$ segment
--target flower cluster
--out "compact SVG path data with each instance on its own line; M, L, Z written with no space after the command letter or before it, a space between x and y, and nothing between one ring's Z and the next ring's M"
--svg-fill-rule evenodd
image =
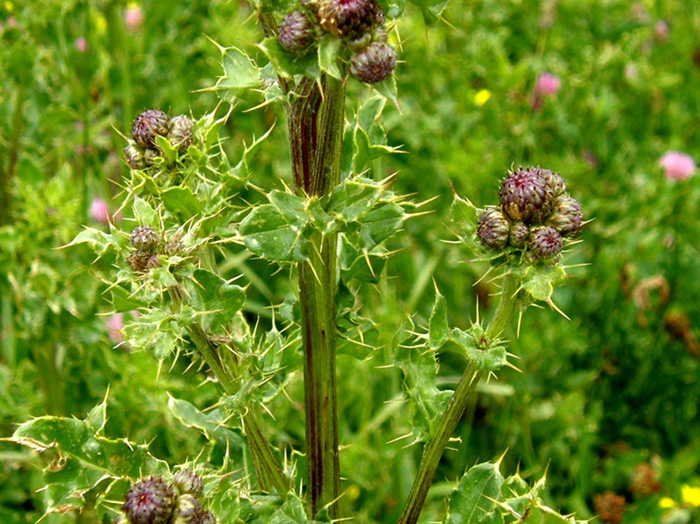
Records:
M194 128L194 121L186 115L179 115L171 118L164 112L158 109L149 109L138 115L133 124L131 133L133 140L126 146L124 154L128 165L133 169L143 169L154 163L156 158L162 155L156 137L161 136L166 138L171 147L180 151L185 151L191 145Z
M129 255L127 260L129 266L133 271L138 273L161 266L159 255L164 255L173 256L183 251L184 246L180 238L174 237L167 242L164 242L161 236L152 226L144 225L133 229L129 238L129 244L135 249Z
M482 245L494 250L501 250L508 246L519 249L525 249L539 259L551 259L563 250L565 239L574 236L582 227L582 218L581 207L578 201L566 194L566 183L560 175L549 170L537 167L521 168L510 173L503 182L499 194L500 206L487 208L479 217L477 233Z
M199 500L203 492L203 483L201 478L193 472L188 470L182 470L176 473L171 484L158 475L142 479L132 485L126 495L126 499L122 509L123 513L117 523L122 524L216 524L216 518L210 511L203 508Z
M319 0L302 2L302 9L291 12L283 19L278 28L278 39L281 46L290 52L301 55L307 52L324 33L329 33L342 40L345 45L352 53L350 60L350 73L360 81L371 84L383 81L392 74L397 62L397 53L386 41L385 16L377 0Z

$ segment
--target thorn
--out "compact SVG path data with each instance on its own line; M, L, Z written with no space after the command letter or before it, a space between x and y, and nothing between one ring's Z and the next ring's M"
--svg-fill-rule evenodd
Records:
M559 308L556 305L551 299L547 299L547 304L566 319L570 321L571 319Z

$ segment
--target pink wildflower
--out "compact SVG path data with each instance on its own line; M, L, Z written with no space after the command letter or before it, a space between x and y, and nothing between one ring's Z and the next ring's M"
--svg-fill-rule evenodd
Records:
M10 16L7 20L7 23L9 27L16 27L18 26L18 22L16 18L14 16Z
M79 52L84 53L86 52L87 48L87 43L85 38L84 37L80 37L75 40L75 46Z
M115 343L119 343L123 341L122 329L123 327L123 313L116 313L109 318L106 323L109 338Z
M687 179L693 175L696 168L696 165L692 158L687 154L676 151L669 151L659 160L659 164L665 169L665 175L668 180L683 180Z
M110 215L107 203L102 199L96 198L92 200L90 211L90 215L95 222L104 223L109 223Z
M659 20L655 25L654 30L654 35L657 41L663 43L669 41L669 27L668 23L663 20Z
M560 89L561 85L560 79L557 76L550 73L542 73L538 78L536 83L535 92L536 96L545 95L556 95Z
M143 13L142 8L136 4L132 4L127 7L125 14L125 22L128 29L133 31L141 26L143 22Z

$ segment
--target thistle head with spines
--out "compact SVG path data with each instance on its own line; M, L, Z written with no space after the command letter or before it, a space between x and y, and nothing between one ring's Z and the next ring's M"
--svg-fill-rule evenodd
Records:
M349 63L350 74L363 83L374 84L384 81L392 75L397 62L397 53L387 42L386 21L384 13L377 0L318 0L316 1L302 1L299 9L292 11L285 16L278 26L278 42L286 51L303 57L324 35L329 34L341 40L343 44L350 54Z
M525 253L530 261L545 260L550 261L555 260L565 247L580 230L583 223L580 203L566 193L566 183L559 173L538 167L519 168L510 172L503 182L499 192L499 205L485 208L479 216L477 231L477 235L482 245L491 251L514 252Z

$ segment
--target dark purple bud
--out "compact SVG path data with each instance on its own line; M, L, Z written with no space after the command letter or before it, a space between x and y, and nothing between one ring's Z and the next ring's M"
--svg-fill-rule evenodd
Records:
M350 61L350 72L360 81L371 84L380 82L391 76L395 68L397 60L397 55L394 49L386 43L380 42L375 42L362 51L353 55Z
M169 524L201 524L203 514L203 510L198 500L192 494L185 494L178 497L172 519Z
M562 236L573 236L580 230L582 223L582 215L580 203L575 199L566 195L561 195L556 199L552 214L548 220L548 224L557 229Z
M153 476L148 479L142 479L132 486L127 493L123 509L130 524L167 524L172 516L175 504L176 491L173 486L167 483L162 477Z
M131 253L130 253L127 260L128 264L132 271L139 273L144 272L147 268L148 262L150 255L141 251L136 251Z
M359 40L366 34L371 33L375 27L384 23L384 15L380 6L376 0L318 0L318 15L320 24L326 31L349 41Z
M307 16L299 11L294 11L285 16L280 24L278 30L278 39L281 46L292 53L301 54L311 45L314 39L314 28Z
M156 135L166 136L170 127L170 120L167 114L158 109L149 109L138 115L134 122L132 129L132 137L141 147L145 148L154 147Z
M499 249L504 247L508 242L510 226L510 222L502 212L496 209L490 208L484 211L480 216L477 231L478 236L482 244L493 249Z
M194 129L194 121L189 117L185 115L178 115L171 120L171 128L167 135L168 142L175 148L184 151L192 144L192 137Z
M523 247L528 239L530 232L528 226L522 222L516 222L511 225L509 236L509 242L511 246L518 247Z
M157 247L160 241L159 235L153 227L148 225L144 226L139 226L133 229L130 235L129 241L131 246L140 251L151 252Z
M136 170L145 168L147 166L143 151L139 146L134 143L129 143L124 150L124 154L126 161L130 168Z
M510 173L503 183L499 193L500 200L503 210L511 219L521 221L529 224L541 222L549 213L553 203L553 199L547 188L546 180L539 168L520 168L516 171Z
M561 252L563 247L563 240L560 234L554 227L548 226L539 226L532 229L528 244L533 254L542 259L552 258Z
M180 470L173 476L173 483L181 494L190 494L198 497L202 495L204 487L202 479L197 474L190 470Z

